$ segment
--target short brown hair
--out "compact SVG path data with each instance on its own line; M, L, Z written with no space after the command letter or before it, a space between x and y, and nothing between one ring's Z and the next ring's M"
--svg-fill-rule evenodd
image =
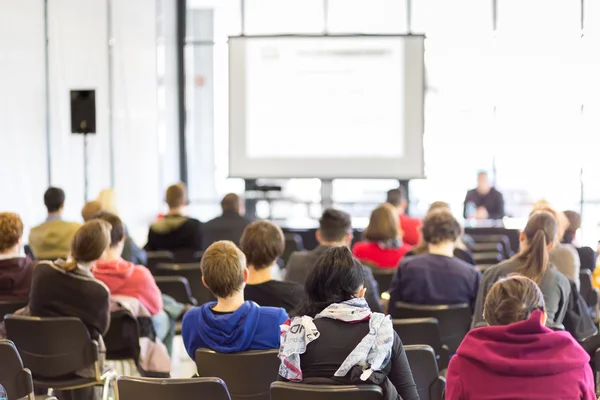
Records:
M237 194L233 193L227 193L229 194L225 195L221 202L221 207L223 212L239 212L240 208L240 198Z
M423 240L428 244L437 244L445 242L455 242L456 240L461 234L462 229L459 223L449 211L440 208L426 215L423 220L422 231Z
M396 207L400 206L401 204L407 200L406 191L406 189L402 186L400 186L400 187L396 189L392 189L387 192L387 195L386 202Z
M246 258L243 252L237 248L233 242L229 241L219 241L212 244L204 253L201 262L201 269L204 280L207 286L216 297L223 298L227 298L242 289L244 281L244 275L243 271L246 266Z
M72 262L64 264L64 268L69 271L76 268L78 262L91 262L99 259L103 253L110 245L110 239L111 227L109 223L98 219L94 219L87 222L76 231L71 244L71 252Z
M86 203L83 207L81 211L82 218L86 221L93 219L95 215L102 211L102 204L98 201L93 200L95 201L90 201Z
M167 187L165 200L169 208L177 208L186 205L186 189L182 184L178 183Z
M269 267L283 254L285 243L285 239L282 231L279 227L272 223L267 221L255 221L247 226L244 230L241 239L241 249L246 257L248 265L252 265L256 269L261 269Z
M2 212L0 215L0 253L9 250L17 244L23 235L23 224L18 214L6 212Z
M343 211L331 208L327 208L323 213L319 221L319 230L322 240L329 242L340 242L348 234L352 232L352 227L351 218L349 214Z
M99 212L92 218L102 220L108 222L111 226L110 243L110 247L116 246L125 236L125 229L121 219L116 215L111 213L105 212Z
M544 310L544 298L541 291L534 281L524 276L517 274L512 274L507 277L499 280L492 286L486 297L484 307L484 317L487 323L491 325L506 325L528 319L535 310Z
M369 241L376 242L383 242L389 240L394 240L400 237L399 218L394 208L387 203L376 208L371 214L369 224L364 232L364 238Z

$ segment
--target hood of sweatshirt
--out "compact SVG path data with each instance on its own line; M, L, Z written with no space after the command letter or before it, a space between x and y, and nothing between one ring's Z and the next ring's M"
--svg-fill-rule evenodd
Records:
M118 293L120 288L127 283L127 280L132 277L135 269L135 264L121 259L119 260L99 260L95 261L92 271L96 278L102 281L114 292Z
M569 333L563 331L555 332L541 324L542 311L535 311L529 319L505 326L493 326L478 328L469 332L457 351L458 355L498 375L511 376L549 376L582 367L590 361L589 355L574 340Z
M203 326L197 332L207 347L217 352L224 353L232 353L246 350L250 345L255 335L259 320L259 307L255 302L247 301L233 313L221 314L216 314L210 309L216 305L216 302L207 303L198 310L200 311L190 316L197 318L196 326Z
M0 296L19 290L21 285L25 291L25 293L29 293L29 287L24 286L31 286L31 279L32 273L35 263L27 257L15 256L0 259Z

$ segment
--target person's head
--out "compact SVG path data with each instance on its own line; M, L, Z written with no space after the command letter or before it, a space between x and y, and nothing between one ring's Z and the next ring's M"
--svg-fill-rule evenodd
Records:
M575 239L576 233L581 227L581 218L580 214L574 211L568 210L563 212L563 215L568 219L568 225L564 232L562 237L562 241L566 243L571 243Z
M165 200L170 210L171 209L178 209L186 205L187 202L186 197L186 191L184 186L178 183L170 186L167 188L166 193Z
M301 306L298 314L314 316L333 303L338 303L355 298L364 298L366 290L364 286L365 279L363 267L352 255L351 251L345 246L335 246L327 249L317 261L315 267L306 280L305 285L306 297L302 306Z
M84 221L88 221L92 219L98 213L103 210L102 205L99 201L93 200L95 201L90 201L85 204L82 209L81 212L82 217Z
M76 269L77 264L88 264L99 259L111 244L111 225L105 221L97 219L92 219L79 228L76 232L71 243L71 260L64 264L64 268L69 271Z
M423 220L422 231L423 241L429 245L436 245L450 243L454 244L461 234L462 230L459 223L450 212L443 209L439 209L435 211L428 213Z
M445 210L449 212L451 211L449 203L442 201L434 201L434 202L430 204L427 214L428 214L434 211L441 210Z
M520 235L521 249L517 257L521 259L524 263L519 272L537 283L539 283L547 268L549 257L549 251L552 249L557 238L558 226L556 218L549 211L535 211L530 216L526 226Z
M487 190L490 188L490 184L488 175L486 171L479 171L477 175L477 188L481 190Z
M386 203L390 204L403 213L406 209L407 205L407 200L406 191L403 186L399 186L399 188L390 190L387 192L387 196Z
M534 206L529 216L532 216L535 212L540 211L544 211L550 213L556 219L557 223L557 232L556 239L560 241L569 225L569 221L565 214L561 212L556 211L547 201L543 200L534 204Z
M21 249L23 230L24 226L18 214L6 212L2 212L0 215L0 254L16 254L20 253Z
M44 197L44 203L47 209L49 214L52 213L57 213L61 212L64 206L65 198L65 194L63 190L59 188L51 187L46 190Z
M233 193L229 193L224 196L221 202L222 213L236 213L241 214L241 199L237 194Z
M107 212L111 213L115 215L119 215L117 204L117 195L115 190L109 188L101 190L96 199L101 205L101 209Z
M285 246L285 241L283 233L281 229L273 223L266 221L254 221L245 228L241 237L240 246L241 250L245 254L248 266L253 268L259 270L271 267L283 253Z
M316 233L316 237L318 242L323 245L341 245L350 246L352 239L352 229L351 218L349 214L343 211L331 208L327 208L323 213L319 220L319 227Z
M225 299L230 297L243 291L244 285L248 278L248 270L246 267L246 258L243 252L233 243L229 241L219 241L212 244L204 253L200 265L202 273L202 279L205 286L218 298Z
M545 306L543 294L535 282L524 276L516 274L512 274L507 277L499 280L492 286L486 297L484 305L484 318L488 324L493 326L500 325L507 325L528 319L534 311L539 310L543 312ZM546 320L546 316L544 312L541 323L545 324Z
M388 204L383 204L375 209L371 214L369 224L364 231L364 238L369 241L376 242L382 242L399 239L401 236L401 231L400 231L398 214L394 208Z
M117 215L102 211L94 215L93 219L103 220L109 223L111 227L109 251L104 253L103 258L107 259L118 258L122 255L125 239L125 229L121 219Z

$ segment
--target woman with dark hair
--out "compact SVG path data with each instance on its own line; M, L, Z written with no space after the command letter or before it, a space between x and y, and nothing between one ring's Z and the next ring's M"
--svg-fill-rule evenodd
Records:
M411 250L412 246L403 243L402 238L402 232L399 223L398 211L390 204L386 203L376 208L371 214L369 224L363 233L364 241L359 242L354 245L352 251L355 257L365 264L371 266L375 266L381 268L396 268L403 257Z
M547 326L552 327L561 325L565 316L571 291L569 280L549 261L549 253L553 248L557 239L558 227L557 219L548 211L535 211L530 216L525 228L520 235L520 252L512 258L485 270L479 289L473 318L472 327L476 327L485 324L483 313L484 301L493 284L499 279L513 273L519 273L529 278L538 284L546 300Z
M447 378L446 400L493 399L574 399L595 400L594 379L589 363L590 357L568 332L551 330L545 326L546 319L544 297L539 287L530 279L521 275L514 274L495 282L486 297L484 316L489 326L476 329L468 333L450 362Z
M456 242L461 233L461 228L458 222L449 211L441 209L430 213L423 219L422 232L423 240L427 247L427 251L421 254L403 259L394 276L391 286L391 304L400 301L416 304L432 305L468 303L473 307L477 295L481 276L474 266L454 257L454 253Z
M316 384L378 384L383 388L386 400L415 400L419 398L409 365L401 342L394 330L389 316L371 312L364 298L365 293L363 268L346 247L331 247L320 257L305 284L306 298L297 315L282 326L279 380Z

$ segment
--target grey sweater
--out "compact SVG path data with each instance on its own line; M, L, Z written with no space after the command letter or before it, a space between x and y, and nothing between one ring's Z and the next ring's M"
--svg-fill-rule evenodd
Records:
M550 263L540 282L539 286L544 296L545 304L545 309L547 316L546 326L558 326L562 323L566 313L571 290L569 280ZM523 264L521 260L515 258L504 261L499 264L485 270L479 288L476 301L471 329L485 324L483 310L486 296L493 284L500 279L512 273L516 273Z

